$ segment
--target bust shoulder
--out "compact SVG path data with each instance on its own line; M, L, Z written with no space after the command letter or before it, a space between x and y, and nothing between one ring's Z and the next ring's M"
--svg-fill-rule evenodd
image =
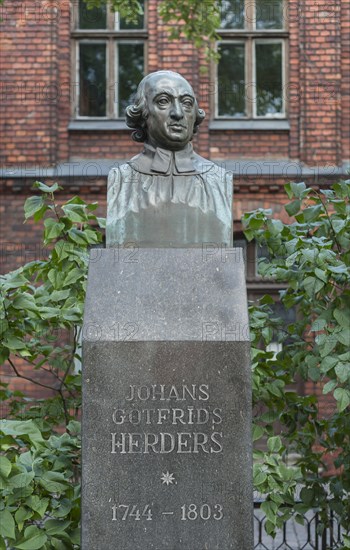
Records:
M108 178L108 189L113 188L111 187L119 186L122 181L124 182L131 181L135 180L135 175L134 171L132 167L129 163L125 163L114 167L109 171Z

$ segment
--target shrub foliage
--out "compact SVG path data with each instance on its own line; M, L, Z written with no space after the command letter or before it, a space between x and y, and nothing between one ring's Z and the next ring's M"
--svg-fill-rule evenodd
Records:
M26 550L45 549L61 550L79 548L80 494L80 430L79 413L81 400L80 341L88 262L88 248L102 242L102 234L98 228L104 225L104 220L96 217L94 213L98 203L88 204L76 196L60 206L56 201L54 193L60 189L56 184L50 187L38 182L34 185L41 194L27 198L24 208L26 220L32 218L44 226L43 242L48 254L47 258L35 260L0 278L1 326L1 363L7 362L15 376L39 386L47 397L43 399L32 399L18 391L12 391L2 383L0 396L8 408L8 417L1 421L0 430L0 489L3 496L0 527L0 549L15 548Z
M272 218L270 211L260 209L244 214L245 234L248 240L254 239L268 251L259 266L261 275L284 285L285 289L280 292L280 303L287 309L296 308L297 314L296 321L287 326L274 314L272 297L266 295L259 304L251 306L252 355L255 413L254 439L267 438L268 452L256 451L255 456L254 477L256 489L268 495L263 507L268 519L267 529L272 533L294 512L298 521L303 522L301 514L312 508L319 511L321 519L318 529L321 533L329 524L330 510L338 515L345 530L349 529L350 521L350 325L350 204L350 181L342 181L332 185L329 189L318 192L302 183L292 183L285 185L289 201L285 208L291 219L289 225ZM328 414L324 415L319 409L321 394L331 394ZM299 380L316 390L307 395L299 395L295 386ZM278 354L268 351L268 345L277 339L283 346ZM295 456L295 467L286 467L287 457ZM296 493L297 484L302 486L299 503Z
M262 507L268 519L266 529L273 534L291 514L302 523L305 511L316 508L320 514L319 532L328 526L331 510L337 514L346 531L350 523L350 289L349 285L350 257L350 181L342 181L321 192L306 187L304 183L290 183L285 187L290 201L285 208L291 219L289 225L271 217L272 213L261 209L244 214L246 238L266 247L268 255L260 261L260 274L283 284L279 302L287 309L295 307L298 313L296 321L286 327L273 310L273 299L266 295L258 304L250 305L254 415L254 441L266 441L265 450L255 450L254 479L255 488L266 497ZM0 278L1 363L7 363L14 376L40 386L47 397L34 400L4 384L0 388L0 397L9 411L0 428L0 480L1 500L0 549L79 549L80 493L80 339L86 284L89 248L102 242L103 220L94 214L97 204L88 204L77 196L59 206L55 196L60 187L37 182L35 186L41 194L28 198L25 204L25 218L43 224L44 232L43 241L48 251L47 257L33 261ZM319 410L319 392L332 395L333 409L326 417ZM320 391L301 396L294 387L297 380L314 384ZM283 345L280 352L269 351L269 343L277 340ZM344 535L344 548L350 548L349 539Z

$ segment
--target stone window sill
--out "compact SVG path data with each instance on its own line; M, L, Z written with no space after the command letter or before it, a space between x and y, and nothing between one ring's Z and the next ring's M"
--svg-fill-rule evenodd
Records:
M236 130L272 130L276 131L283 130L289 130L290 126L289 121L285 119L272 119L266 120L258 119L260 120L226 119L218 119L210 121L209 126L209 131Z
M121 131L130 131L125 122L121 119L112 120L84 119L77 119L75 120L71 120L68 126L68 131Z

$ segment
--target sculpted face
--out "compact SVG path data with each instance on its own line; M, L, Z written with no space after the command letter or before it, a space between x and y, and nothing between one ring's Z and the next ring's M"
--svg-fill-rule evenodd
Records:
M196 118L196 103L194 93L192 88L186 80L176 75L158 75L156 74L147 81L145 89L145 93L147 100L148 116L147 120L148 142L155 147L160 147L172 150L179 150L185 147L192 138L194 125Z

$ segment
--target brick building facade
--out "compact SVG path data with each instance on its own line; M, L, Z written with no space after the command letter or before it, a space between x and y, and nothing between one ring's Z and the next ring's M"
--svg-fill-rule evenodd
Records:
M143 50L142 64L144 73L166 68L177 71L190 81L207 116L194 140L194 148L199 154L223 165L234 173L234 218L236 239L242 239L240 219L243 212L259 207L271 207L277 216L285 217L283 184L290 180L303 181L322 186L344 175L349 164L349 136L350 108L349 1L332 0L326 4L316 0L224 1L220 47L224 58L219 67L206 61L203 53L184 40L170 41L168 29L157 14L158 0L148 0L145 5L145 18L139 26L117 23L113 14L85 13L77 0L40 0L34 1L6 0L1 7L1 171L0 175L2 263L1 271L5 272L41 254L39 229L30 223L23 225L23 203L31 193L32 183L37 179L46 183L57 180L63 187L62 200L79 193L87 200L98 200L102 216L106 205L106 178L109 168L140 151L140 145L132 142L121 113L123 90L133 85L127 82L128 65L123 56ZM104 98L95 105L89 94L84 96L84 81L99 69L97 56L91 61L92 46L101 53L105 81ZM252 268L248 282L248 289L252 296L259 294L263 286ZM264 83L265 65L274 67L273 83ZM198 17L206 17L204 0L203 11ZM98 84L92 76L92 87Z

